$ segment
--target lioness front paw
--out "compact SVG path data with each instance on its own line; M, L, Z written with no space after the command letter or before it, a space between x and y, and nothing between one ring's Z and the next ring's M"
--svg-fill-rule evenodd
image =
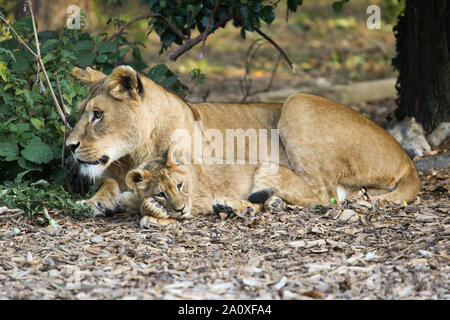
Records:
M148 228L153 226L157 226L157 227L171 224L177 221L175 219L167 218L157 218L150 216L143 216L140 220L140 227L143 228Z
M82 204L86 203L92 208L94 217L105 216L110 216L115 212L117 211L118 205L115 199L105 198L89 198L91 199L77 201L79 202L78 203Z
M264 209L269 212L272 213L282 212L286 210L286 203L280 198L276 196L272 196L264 202Z
M215 214L218 214L222 212L229 214L233 212L233 208L231 203L228 200L224 199L214 199L212 203L212 207Z
M167 210L162 206L154 199L150 197L151 198L147 198L142 202L140 210L141 210L141 215L144 216L151 216L157 218L168 218L169 216Z

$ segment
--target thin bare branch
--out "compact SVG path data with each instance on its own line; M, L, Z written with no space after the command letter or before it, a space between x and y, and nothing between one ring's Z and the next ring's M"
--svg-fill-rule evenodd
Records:
M223 18L216 23L210 31L209 29L207 34L206 30L201 34L194 38L188 40L182 45L181 45L167 55L170 60L176 61L179 56L180 56L191 49L196 45L203 40L204 34L205 32L206 36L206 37L220 27L224 26L228 21L232 19L231 15Z
M221 0L217 0L210 16L208 22L208 23L204 33L203 31L202 44L202 49L201 47L202 53L202 58L205 56L204 53L205 44L207 36L209 33L210 28L217 10L220 5Z
M293 64L286 52L272 39L258 28L253 29L265 39L269 42L281 53L293 72L295 72L295 69Z
M67 116L66 109L63 98L59 80L57 71L54 74L56 81L59 94L61 102L63 108L62 109L65 116ZM64 138L62 148L62 166L64 169L65 165L65 149L67 134L67 128L65 125L64 134Z
M252 83L251 72L254 59L262 45L258 42L262 39L256 39L251 45L248 50L246 54L245 65L245 73L244 77L240 81L240 86L243 96L241 103L246 103L249 96L255 95L259 93L267 92L271 89L282 57L281 53L278 53L278 56L273 68L270 79L266 87L259 90L251 91L252 87Z
M46 80L52 96L53 100L55 104L60 117L66 127L69 131L69 133L72 129L65 116L65 115L60 106L57 98L52 87L50 80L47 73L40 54L40 49L39 42L36 25L31 1L27 0L28 6L30 10L30 14L32 19L32 23L34 34L37 53L36 51L36 58L42 70Z
M4 18L2 14L0 14L0 18L8 27L12 32L18 41L23 45L24 45L27 50L37 58L37 55L25 42L18 34L9 22Z

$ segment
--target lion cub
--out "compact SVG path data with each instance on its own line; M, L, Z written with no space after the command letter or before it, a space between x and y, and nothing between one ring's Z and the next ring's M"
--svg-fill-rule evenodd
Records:
M318 202L304 181L292 171L284 167L275 168L269 165L255 164L233 165L219 164L183 164L183 154L173 146L168 152L166 159L155 159L128 173L126 177L126 184L133 192L136 199L131 201L140 202L141 222L141 227L157 224L167 224L175 221L171 218L181 219L186 218L192 214L225 212L230 213L234 211L253 210L260 211L264 209L273 212L283 210L286 202L297 205L305 205ZM252 191L254 185L267 186L263 195L254 197L251 202L247 200Z

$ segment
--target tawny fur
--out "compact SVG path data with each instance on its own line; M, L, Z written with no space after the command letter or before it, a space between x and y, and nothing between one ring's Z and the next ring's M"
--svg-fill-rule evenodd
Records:
M264 164L227 165L213 164L185 164L182 156L176 150L177 146L173 145L169 150L167 157L155 159L129 172L126 177L126 184L133 192L136 197L130 204L135 208L134 203L141 203L140 210L142 217L152 216L157 219L164 218L184 218L202 213L207 214L214 213L221 205L234 212L239 212L251 209L260 211L265 208L272 211L271 204L275 197L281 197L284 201L296 205L306 205L312 202L317 201L307 185L292 170L282 167L273 168ZM247 200L256 184L271 192L261 203L252 203ZM125 205L130 202L129 194L125 193L120 197L125 201L119 200ZM146 226L146 218L141 221L141 226ZM178 160L174 161L174 153L178 154Z
M117 184L122 192L126 190L125 177L128 171L156 157L162 157L174 142L173 132L178 129L186 129L187 135L186 140L178 140L188 149L193 149L194 120L201 121L202 130L219 129L225 137L226 129L279 129L281 140L279 151L279 164L294 171L309 185L315 197L327 204L330 197L337 198L337 187L342 186L352 191L365 186L377 197L392 200L412 201L419 192L419 180L413 163L400 146L386 131L356 112L335 102L316 96L304 94L292 95L284 104L262 103L241 104L237 103L212 103L188 104L176 95L166 90L143 75L138 75L131 67L119 66L108 76L91 69L74 69L74 76L90 84L91 89L87 97L79 106L80 118L67 140L67 145L80 144L73 155L79 160L93 162L107 155L109 161L95 165L81 164L81 170L99 183L113 179L118 184L108 183L103 185L95 195L87 201L100 213L111 207L117 197ZM103 119L93 121L93 110L103 111ZM221 179L212 173L212 179ZM247 142L243 147L249 149ZM202 143L207 146L204 138ZM97 204L103 204L101 209Z

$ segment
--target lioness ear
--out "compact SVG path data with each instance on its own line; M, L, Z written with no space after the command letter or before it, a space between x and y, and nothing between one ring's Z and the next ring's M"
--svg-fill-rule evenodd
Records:
M138 100L143 93L143 85L141 80L138 74L134 69L129 66L119 66L114 69L109 77L107 85L108 90L111 95L116 98L121 100L130 99Z
M169 167L173 167L178 166L184 163L184 153L182 149L177 145L172 145L169 149L167 155L166 166Z
M97 71L89 67L85 69L80 69L82 68L75 67L71 72L74 77L84 83L89 84L95 82L97 82L105 78L106 76L105 74L99 71Z
M127 173L125 180L128 188L134 191L135 189L136 184L142 182L147 182L150 180L151 176L150 172L148 170L140 169L134 169Z

